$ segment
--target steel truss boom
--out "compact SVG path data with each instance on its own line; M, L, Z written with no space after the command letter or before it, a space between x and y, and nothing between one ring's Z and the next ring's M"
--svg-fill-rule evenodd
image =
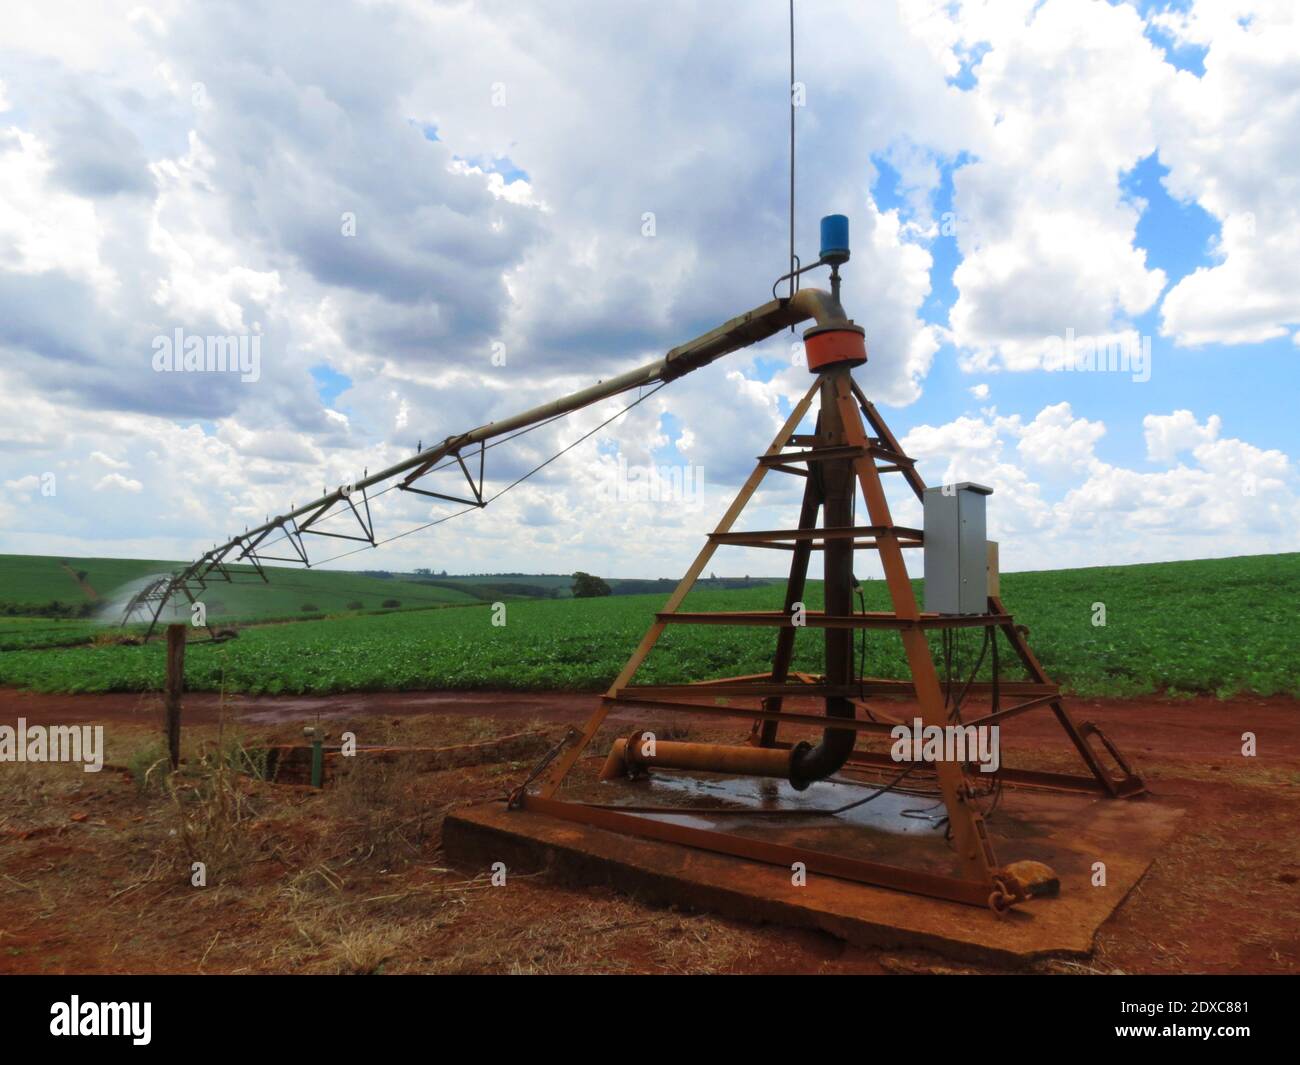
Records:
M486 506L482 489L485 453L487 442L573 412L609 398L655 383L667 383L811 318L820 326L850 325L837 298L819 289L803 289L790 297L771 300L668 352L662 359L509 417L464 432L351 484L341 486L218 545L175 574L154 581L131 599L122 618L124 624L142 610L150 614L150 636L168 602L179 593L194 603L194 587L203 588L209 581L233 581L230 565L249 562L263 581L269 580L262 563L283 562L312 566L303 537L308 534L356 541L372 547L377 545L370 507L370 489L379 485L477 507ZM444 460L458 464L468 484L469 497L450 496L414 486ZM316 528L322 521L349 513L355 521L350 534ZM277 556L266 553L271 544L287 543L289 552ZM465 462L477 463L477 478Z

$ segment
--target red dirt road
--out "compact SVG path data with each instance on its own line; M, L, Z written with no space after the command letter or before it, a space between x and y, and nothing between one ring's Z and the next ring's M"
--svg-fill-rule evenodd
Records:
M1253 731L1258 742L1258 765L1290 766L1300 772L1300 701L1284 697L1217 699L1202 697L1187 699L1066 699L1067 708L1076 721L1090 720L1101 726L1131 760L1139 764L1146 758L1190 759L1211 768L1217 761L1241 761L1242 732ZM318 696L227 696L227 710L235 720L258 725L290 724L302 721L444 714L524 721L535 720L581 725L599 703L599 697L591 693L469 692L381 692ZM30 724L145 723L160 710L159 695L126 693L71 695L0 689L0 719L24 716ZM1003 727L1003 742L1011 749L1053 747L1063 737L1053 715L1045 708L1022 715ZM221 712L219 695L193 692L185 696L184 721L195 724L216 724ZM789 699L788 709L818 713L815 700ZM905 717L911 708L907 702L880 702L894 714ZM639 721L624 711L609 716L611 724L625 719L631 726Z

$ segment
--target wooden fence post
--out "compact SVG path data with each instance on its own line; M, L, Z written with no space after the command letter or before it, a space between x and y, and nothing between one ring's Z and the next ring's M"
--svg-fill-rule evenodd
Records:
M166 717L166 733L171 767L174 772L178 767L180 756L180 745L182 694L184 689L184 662L186 642L186 626L182 624L169 624L167 628L166 675L164 694Z

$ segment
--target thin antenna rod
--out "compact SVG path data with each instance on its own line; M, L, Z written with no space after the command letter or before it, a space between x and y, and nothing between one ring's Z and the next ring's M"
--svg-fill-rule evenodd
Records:
M788 88L790 107L790 129L789 133L790 147L789 221L789 268L792 273L789 284L789 294L792 299L795 292L797 276L794 272L797 268L795 251L795 59L794 22L794 0L789 0L790 75Z

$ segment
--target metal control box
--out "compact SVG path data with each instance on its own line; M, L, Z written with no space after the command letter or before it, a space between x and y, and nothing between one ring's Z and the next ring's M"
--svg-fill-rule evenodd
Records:
M924 496L924 609L928 612L944 614L985 614L988 608L988 552L986 536L986 497L993 493L991 488L970 482L926 489Z

